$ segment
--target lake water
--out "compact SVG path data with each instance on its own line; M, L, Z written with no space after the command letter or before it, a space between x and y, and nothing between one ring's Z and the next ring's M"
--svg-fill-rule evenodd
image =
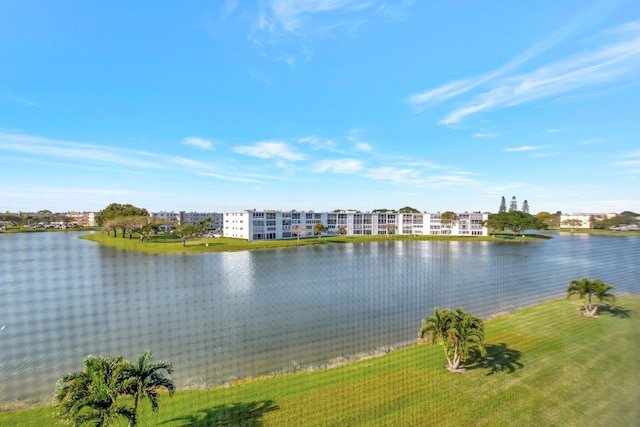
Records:
M483 318L562 296L570 280L583 277L599 278L616 286L615 293L640 293L640 238L553 234L553 240L525 243L416 241L339 244L264 251L201 254L151 255L115 249L78 239L78 232L0 234L0 329L0 395L0 401L53 395L56 380L68 372L82 370L82 359L89 354L109 356L121 355L131 360L140 352L151 348L155 358L172 361L179 387L225 382L232 379L325 365L336 358L349 357L415 341L422 319L431 314L432 307L461 307Z

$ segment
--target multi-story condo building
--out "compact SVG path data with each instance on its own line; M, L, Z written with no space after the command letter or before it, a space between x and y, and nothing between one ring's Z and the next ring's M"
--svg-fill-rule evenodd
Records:
M69 212L68 215L76 223L81 227L88 227L96 225L95 220L95 212Z
M214 230L222 230L223 224L223 213L207 212L208 213L197 212L189 212L181 211L177 213L172 211L170 212L160 211L162 212L153 212L149 215L180 224L184 223L195 224L206 218L211 218L212 222L212 226Z
M561 214L560 221L560 228L593 228L596 222L597 222L617 216L617 213L585 213L583 214L579 213L577 214ZM581 225L574 225L572 226L567 224L566 220L576 220L581 221Z
M245 210L246 211L224 212L223 233L225 237L245 239L250 241L287 239L297 237L293 230L297 226L305 228L307 235L312 235L315 223L322 223L328 228L326 235L344 234L349 235L383 235L390 234L480 236L487 235L487 230L482 224L489 216L480 212L468 213L458 213L459 221L450 227L443 225L440 218L440 213L363 213L350 211L332 212L292 211L267 211Z

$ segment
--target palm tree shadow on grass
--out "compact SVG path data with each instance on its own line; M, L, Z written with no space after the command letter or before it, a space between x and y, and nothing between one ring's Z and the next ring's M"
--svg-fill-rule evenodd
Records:
M624 308L619 306L610 306L609 304L600 306L599 310L600 314L607 313L611 314L614 317L623 318L627 318L631 317L630 310Z
M177 422L182 421L182 426L199 427L211 426L226 427L239 426L258 427L263 425L263 415L269 412L279 410L279 407L271 400L257 402L240 402L227 405L219 405L212 408L199 411L194 414L175 418L167 421L163 423Z
M514 373L517 369L521 369L525 366L519 361L521 357L521 352L517 350L510 348L504 343L501 343L496 345L490 344L485 346L486 354L476 359L476 362L465 368L470 369L489 369L489 372L485 375L492 375L499 372Z

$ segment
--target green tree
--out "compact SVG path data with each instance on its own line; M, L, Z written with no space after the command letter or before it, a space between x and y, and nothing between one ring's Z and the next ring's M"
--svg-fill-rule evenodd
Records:
M493 237L495 237L495 231L498 230L502 230L504 229L504 225L500 218L500 216L491 214L488 219L483 221L482 225L487 228L492 236Z
M546 211L541 211L535 215L539 223L546 228L558 228L560 225L560 214L552 214Z
M505 213L507 210L506 205L506 201L504 196L502 196L500 206L498 212L499 213Z
M572 233L574 230L574 228L583 226L583 224L582 220L575 218L571 218L563 221L562 220L562 225L570 227Z
M189 239L199 237L203 235L203 229L196 224L182 223L174 228L171 233L181 239L183 246L186 246L186 241Z
M345 226L338 226L336 230L336 233L341 235L345 235L347 234L347 230Z
M398 213L420 213L420 211L419 210L409 206L406 206L398 210Z
M95 220L97 225L101 227L108 221L112 219L120 217L137 216L148 216L149 214L147 210L143 208L139 208L134 206L130 204L126 204L112 203L100 211L95 214Z
M434 308L433 315L423 320L423 324L418 336L422 339L429 336L431 343L442 345L447 362L445 366L450 372L463 373L465 369L460 367L461 363L479 355L484 352L484 329L483 322L478 318L464 311L459 307L455 310Z
M509 212L517 211L517 200L515 196L513 196L510 202L509 208Z
M123 418L127 420L131 426L136 424L136 418L135 411L124 403L121 397L126 391L130 385L128 381L131 365L121 357L106 358L89 355L84 361L84 371L69 374L60 379L57 384L54 401L56 415L67 424L77 426L111 426Z
M135 217L132 217L131 226L131 232L139 235L141 241L147 241L149 236L155 231L156 231L163 225L169 226L170 225L175 225L175 223L166 220L161 218L150 216L139 216Z
M614 286L604 283L601 279L591 280L586 277L579 280L571 280L567 289L567 299L574 295L578 295L583 301L583 305L584 313L579 309L581 315L588 317L597 317L597 309L605 302L611 302L615 301L615 296L609 292ZM592 297L594 296L598 299L598 303L592 303Z
M451 234L451 230L454 226L454 225L458 223L459 219L459 217L455 212L451 211L445 211L440 215L440 219L441 225L445 227L447 230L447 234L449 235Z
M318 236L318 238L320 238L322 233L326 232L329 229L323 223L319 222L319 223L314 224L314 229L313 227L314 233L315 234L319 235Z
M527 200L523 200L525 201L522 204L521 211L525 213L529 213L530 208Z
M173 372L172 363L163 360L152 362L152 352L148 350L137 356L136 362L132 364L128 371L127 388L125 392L133 396L134 401L132 410L135 415L137 413L138 405L140 399L147 399L151 404L153 412L157 412L159 408L159 389L164 388L168 391L170 396L174 393L176 387L174 381L165 375Z
M526 229L533 230L538 230L544 227L538 222L536 217L530 214L515 210L504 213L497 214L498 220L502 222L503 227L511 230L516 235L523 233ZM494 216L491 214L490 218Z

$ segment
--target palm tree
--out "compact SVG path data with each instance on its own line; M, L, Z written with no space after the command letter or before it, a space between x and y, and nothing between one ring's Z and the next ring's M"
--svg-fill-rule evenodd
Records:
M125 392L132 395L134 399L133 409L134 415L137 411L138 403L140 399L148 399L151 404L153 412L157 412L159 408L158 402L159 398L158 389L163 387L167 389L171 396L175 390L175 385L173 381L164 374L166 373L170 374L174 371L171 363L163 360L154 362L151 361L152 355L152 351L148 350L137 356L136 362L132 365L129 374L128 388Z
M586 277L579 280L571 280L567 289L567 299L574 295L578 295L580 299L584 300L583 304L584 312L580 314L587 317L597 317L597 311L600 305L604 302L611 302L615 301L615 296L609 292L614 286L604 283L601 279L591 280ZM598 303L592 303L592 296L594 296L598 299Z
M67 424L78 426L84 425L103 426L113 425L118 419L123 418L128 420L130 426L136 426L136 417L134 409L120 402L119 397L125 393L131 364L119 356L111 358L97 357L90 355L84 361L84 371L69 374L60 379L56 385L55 402L57 415Z
M460 366L461 362L465 361L479 351L484 352L484 330L482 321L478 318L470 314L463 311L459 306L454 312L449 309L440 310L439 308L434 308L432 316L424 319L422 327L419 333L420 339L429 334L432 342L443 346L444 351L447 362L445 366L450 372L461 373L465 371Z

